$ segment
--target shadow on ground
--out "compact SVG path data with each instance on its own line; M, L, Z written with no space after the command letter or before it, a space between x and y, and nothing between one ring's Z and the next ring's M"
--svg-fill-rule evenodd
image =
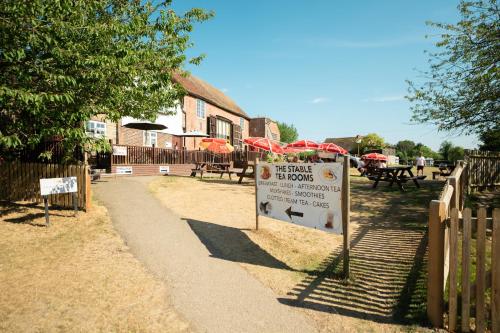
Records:
M44 223L33 222L40 218L45 216L44 207L39 205L38 203L16 203L4 201L0 201L0 221L9 223L18 224L26 224L38 227L44 227L47 225ZM67 216L56 212L62 210L62 208L55 206L51 206L49 212L50 216ZM15 215L6 219L7 215ZM37 212L33 212L34 209Z
M323 263L316 273L310 274L302 281L285 297L280 298L279 301L290 306L306 308L329 313L333 313L385 323L425 324L427 237L427 209L429 201L437 196L442 186L440 182L423 182L421 190L408 187L406 193L401 193L397 187L382 187L371 190L371 183L361 182L353 182L351 191L352 211L357 213L353 220L360 225L351 238L351 277L349 281L342 279L342 248L337 249Z
M213 257L236 262L263 266L273 268L292 270L289 266L275 258L251 240L242 230L249 230L234 228L192 219L185 219L191 228Z
M427 237L427 209L429 201L437 197L442 187L442 182L424 181L421 189L408 186L403 194L397 187L380 186L374 190L371 182L352 180L351 193L353 220L359 226L351 238L351 279L347 282L342 276L342 248L338 248L316 269L302 272L307 273L307 277L293 288L287 295L278 299L282 303L290 306L306 308L327 313L333 313L385 323L425 324ZM240 229L192 219L185 219L197 236L214 257L241 263L246 263L279 269L294 270L285 263L278 260L256 244Z

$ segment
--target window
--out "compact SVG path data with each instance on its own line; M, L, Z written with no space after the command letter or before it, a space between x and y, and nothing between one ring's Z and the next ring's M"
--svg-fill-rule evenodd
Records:
M217 119L216 124L216 137L224 139L230 141L231 135L231 124L228 122L221 119Z
M240 117L240 126L242 132L244 129L244 118Z
M144 146L157 146L157 133L155 132L148 131L144 131L144 137L143 135L144 141L143 140Z
M182 128L185 133L186 131L186 112L184 111L182 111Z
M198 118L205 118L205 102L203 100L197 99L197 114Z
M86 131L88 136L95 137L105 137L106 135L106 126L104 122L94 121L88 121L86 127Z

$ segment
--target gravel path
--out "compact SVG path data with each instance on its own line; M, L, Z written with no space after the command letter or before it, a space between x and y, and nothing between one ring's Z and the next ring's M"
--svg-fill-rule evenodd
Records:
M93 186L95 197L107 207L116 229L126 241L132 253L150 269L156 276L165 281L170 293L172 304L199 332L316 332L315 325L294 308L279 303L275 294L251 276L236 263L211 257L209 252L190 228L187 222L182 220L157 200L147 188L153 177L123 177L115 179L107 179Z

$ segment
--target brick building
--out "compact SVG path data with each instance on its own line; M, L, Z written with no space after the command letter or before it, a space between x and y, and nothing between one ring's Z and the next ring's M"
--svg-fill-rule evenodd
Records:
M183 120L182 121L183 132L198 131L205 133L211 137L224 138L236 148L241 148L243 139L249 136L249 125L250 117L231 99L219 90L202 80L192 75L185 77L176 74L173 79L186 89L187 94L184 98L182 105ZM199 145L200 139L187 137L183 139L183 145L188 149L198 149Z
M94 136L105 137L115 144L139 146L152 146L164 148L174 148L199 149L200 138L182 137L182 133L197 131L204 133L211 137L223 138L237 148L242 148L242 140L249 136L249 116L232 100L219 90L202 80L192 75L185 77L175 74L174 80L183 86L187 93L177 107L173 109L160 111L155 123L165 125L167 129L158 131L146 131L124 127L127 123L139 122L138 120L128 117L122 118L119 122L115 123L98 116L94 117L87 124L87 133Z
M280 132L277 123L270 119L263 117L258 118L252 118L250 121L250 127L249 136L254 137L263 137L271 139L276 141L280 141Z

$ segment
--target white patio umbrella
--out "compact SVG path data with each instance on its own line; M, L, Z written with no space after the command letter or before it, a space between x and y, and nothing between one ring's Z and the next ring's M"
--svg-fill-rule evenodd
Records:
M206 137L210 136L200 131L193 130L195 131L191 131L183 133L178 135L180 137L194 137L192 138L201 137ZM196 147L196 139L194 139L194 147ZM185 145L185 142L184 143Z

